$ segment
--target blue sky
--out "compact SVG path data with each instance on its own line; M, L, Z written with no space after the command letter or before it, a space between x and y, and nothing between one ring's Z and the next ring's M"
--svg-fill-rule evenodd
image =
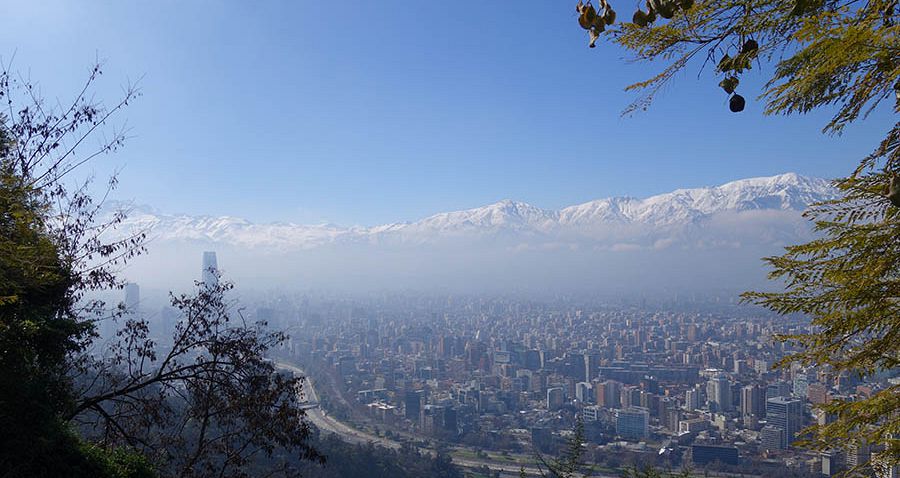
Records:
M655 72L656 66L627 63L624 52L607 43L589 50L570 1L338 2L308 1L1 2L4 28L0 30L0 57L41 84L44 96L65 99L75 92L95 57L105 60L105 74L97 96L112 102L127 82L141 78L143 96L123 114L133 135L124 150L91 166L98 176L121 167L119 196L169 212L241 216L256 221L328 222L367 225L420 218L432 213L478 206L509 197L550 209L611 195L646 196L678 188L718 184L734 179L793 171L827 178L845 174L876 144L890 124L890 112L881 112L836 138L820 134L828 114L784 118L763 116L756 98L764 75L754 70L738 91L750 100L744 113L732 114L713 74L690 70L660 96L651 110L625 119L619 114L634 96L622 88ZM631 4L619 3L619 17L630 16Z

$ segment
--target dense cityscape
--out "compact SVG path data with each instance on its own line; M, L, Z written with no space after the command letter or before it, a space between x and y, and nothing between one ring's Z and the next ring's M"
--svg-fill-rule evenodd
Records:
M673 302L664 310L645 305L609 305L569 299L546 303L497 298L390 294L351 299L312 294L274 295L242 301L242 316L288 332L290 337L272 358L304 372L319 390L314 406L380 444L408 442L427 448L451 447L455 457L511 470L533 462L535 455L558 453L580 422L584 429L585 445L598 470L614 471L637 464L748 474L829 476L878 458L879 444L858 443L832 452L814 452L794 446L806 426L833 419L813 407L833 399L866 397L900 380L897 373L884 373L863 381L855 375L802 366L775 367L791 348L773 337L811 331L804 317L778 318L754 308L719 300ZM125 304L151 316L160 331L171 329L175 314L168 308L150 312L141 304L138 284L125 287ZM209 271L216 268L216 253L203 253L203 282L218 280ZM886 471L885 477L896 477L896 469Z

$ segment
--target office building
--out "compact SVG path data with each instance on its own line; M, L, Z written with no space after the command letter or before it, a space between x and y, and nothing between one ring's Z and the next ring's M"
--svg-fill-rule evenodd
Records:
M563 406L564 402L565 393L563 387L552 387L547 389L546 402L548 410L556 410Z
M607 380L598 384L595 391L596 403L601 406L612 409L621 407L621 383L611 380Z
M735 465L739 464L738 448L731 446L720 446L696 444L691 446L691 460L694 465L704 465L718 461L724 464Z
M789 447L802 427L802 402L798 399L793 399L782 396L768 399L766 403L766 416L769 425L781 428L784 432L784 439L783 448Z
M748 416L755 416L759 418L763 417L765 414L765 404L762 398L762 390L757 384L753 384L744 387L741 389L740 406L741 415L745 417Z
M761 451L773 451L783 449L785 448L785 429L771 425L767 425L760 430L759 438Z
M575 387L575 395L577 400L582 403L587 403L591 402L593 398L593 394L592 387L591 383L585 382L578 382Z
M689 389L685 392L685 397L684 408L689 411L696 410L700 408L700 399L701 391L698 385L693 388Z
M208 286L212 287L218 284L218 269L216 253L213 251L204 251L202 257L202 282Z
M631 408L616 410L615 416L616 420L616 434L624 438L633 439L643 439L647 437L649 433L649 411L645 409L636 407Z
M733 410L732 404L731 389L729 380L725 375L719 374L710 379L707 383L707 403L710 411L719 412Z
M126 283L124 287L124 292L125 296L124 300L124 304L128 312L133 313L139 312L140 298L140 289L137 283Z

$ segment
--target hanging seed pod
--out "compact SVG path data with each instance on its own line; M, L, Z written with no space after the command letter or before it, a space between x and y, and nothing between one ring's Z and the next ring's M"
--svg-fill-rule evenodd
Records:
M647 16L647 20L648 24L651 24L656 21L657 17L657 15L656 11L652 9L648 11Z
M739 84L739 79L733 76L729 76L722 80L719 84L727 94L732 94L736 89Z
M887 197L894 206L900 208L900 177L893 173L890 180Z
M751 54L758 51L759 46L757 42L753 39L749 39L742 45L741 52L743 54Z
M596 16L596 11L591 4L587 4L587 5L583 7L580 15L578 20L581 27L587 30L590 29Z
M658 10L660 16L665 19L670 19L674 17L675 11L675 6L674 2L668 1L663 1Z
M733 69L733 64L732 66L733 61L731 57L727 54L725 54L717 65L717 69L721 72L725 72L729 71Z
M679 5L680 8L685 11L689 10L693 7L694 3L694 0L680 0Z
M638 9L634 14L632 20L633 23L641 27L646 27L648 24L647 14L643 10Z
M604 15L604 19L606 23L606 25L611 25L615 22L616 18L616 13L613 9L609 8L608 7Z
M747 69L750 69L752 60L758 56L759 46L757 42L753 39L749 39L743 44L741 49L740 56L744 57L747 60L744 62Z
M745 106L745 100L742 96L738 94L734 94L730 99L729 103L729 107L730 111L735 113L743 111Z

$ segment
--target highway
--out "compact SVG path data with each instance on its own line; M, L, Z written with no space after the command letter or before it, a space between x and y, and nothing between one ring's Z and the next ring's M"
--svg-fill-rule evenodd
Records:
M400 442L355 428L331 417L319 405L306 409L306 414L309 421L319 429L336 435L350 443L363 444L370 443L387 448L398 449L404 445ZM486 466L493 471L501 471L503 477L519 477L519 469L516 463L501 462L485 459L470 459L453 455L452 460L454 464L463 468L476 469ZM304 373L302 369L288 363L278 362L277 367L291 371L297 375L306 377L303 384L306 402L318 404L320 401L312 382ZM525 473L530 476L542 476L537 467L533 466L525 466ZM420 453L434 455L435 451L425 448L419 448Z

